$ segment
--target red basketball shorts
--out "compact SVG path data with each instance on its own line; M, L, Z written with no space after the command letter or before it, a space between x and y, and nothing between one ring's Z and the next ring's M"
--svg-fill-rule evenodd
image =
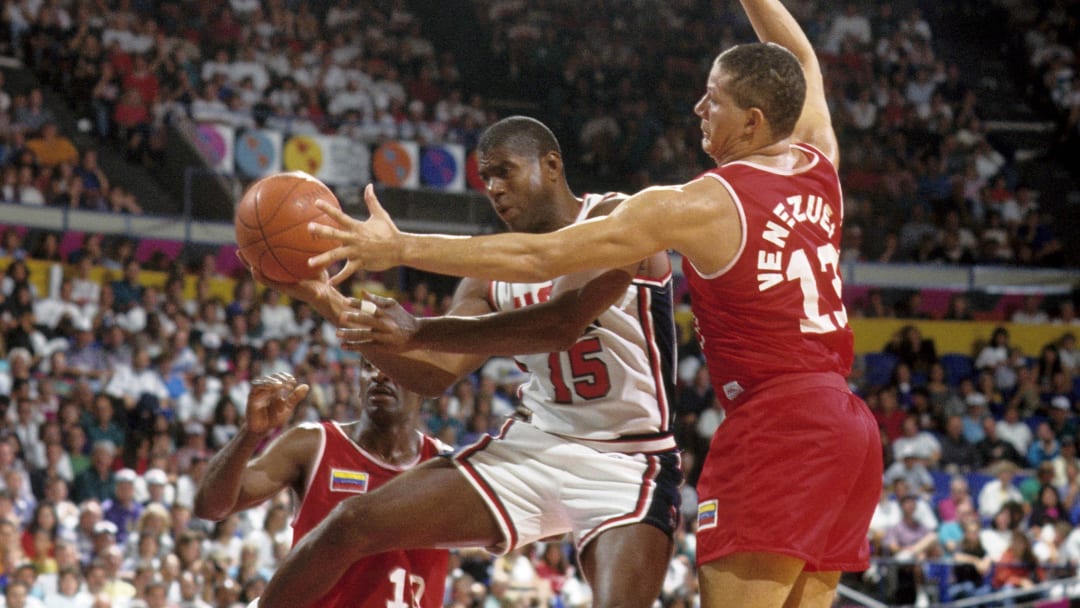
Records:
M882 456L878 426L864 402L850 392L841 376L833 374L799 374L767 383L727 408L727 417L715 433L698 484L699 505L697 562L701 565L736 552L776 552L804 560L808 571L864 571L869 565L867 530L882 488Z

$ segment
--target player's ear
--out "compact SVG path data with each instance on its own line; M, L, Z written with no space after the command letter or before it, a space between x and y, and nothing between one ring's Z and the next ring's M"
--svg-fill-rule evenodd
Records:
M752 137L755 133L763 129L767 129L768 125L764 115L760 108L756 107L750 107L745 110L745 118L744 129L745 133L748 137Z
M560 153L554 150L546 153L541 159L541 167L547 174L556 177L563 175L563 162Z

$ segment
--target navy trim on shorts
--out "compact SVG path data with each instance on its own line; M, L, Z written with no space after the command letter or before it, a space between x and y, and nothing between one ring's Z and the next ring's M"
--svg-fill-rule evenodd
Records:
M660 462L660 468L655 480L656 485L651 503L642 521L656 527L669 536L673 535L678 523L681 504L681 494L679 489L684 480L680 464L681 459L679 453L674 451L656 456Z

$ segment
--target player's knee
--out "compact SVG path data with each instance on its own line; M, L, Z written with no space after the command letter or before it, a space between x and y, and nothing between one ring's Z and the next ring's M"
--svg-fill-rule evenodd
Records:
M623 577L617 576L611 579L595 581L593 591L593 608L650 608L658 597L662 586L662 577Z

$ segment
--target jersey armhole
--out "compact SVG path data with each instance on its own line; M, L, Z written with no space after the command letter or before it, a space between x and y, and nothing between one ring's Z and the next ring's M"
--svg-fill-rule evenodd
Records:
M738 213L740 225L740 240L738 249L728 264L716 272L707 274L701 272L693 263L689 258L685 258L687 262L701 278L708 280L714 279L723 275L732 269L738 262L741 258L746 246L748 238L748 229L745 212L740 199L731 185L726 179L714 172L707 172L705 175L717 180L727 191Z
M317 429L320 434L320 441L315 457L310 464L307 478L304 484L304 491L302 496L300 496L300 504L293 519L293 524L294 530L296 522L300 521L304 511L306 502L326 452L328 439L328 430L325 424L312 424L311 427Z

